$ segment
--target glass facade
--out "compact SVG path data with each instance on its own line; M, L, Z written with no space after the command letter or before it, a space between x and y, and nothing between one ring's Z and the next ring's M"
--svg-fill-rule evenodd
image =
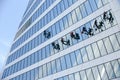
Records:
M30 0L27 8L24 14L23 19L20 24L21 27L19 28L17 33L16 34L14 42L12 46L11 47L10 53L7 59L6 64L4 71L2 75L2 80L45 80L50 76L54 76L50 78L50 80L109 80L117 78L120 78L120 59L119 58L110 57L111 54L112 55L116 55L119 53L120 49L120 30L116 29L119 25L114 11L113 8L109 7L111 3L109 0L39 0L33 1L35 0ZM85 65L83 64L87 64L85 69L82 69L78 68L79 71L75 70L76 71L69 71L79 66ZM92 64L90 65L92 66L87 68L87 66L90 62L99 60L101 59L101 63L96 64ZM102 60L105 57L108 56L108 61L106 62ZM68 71L69 72L65 73L64 72ZM55 76L58 74L60 76ZM109 56L111 59L111 60L110 61ZM59 74L63 73L62 75Z

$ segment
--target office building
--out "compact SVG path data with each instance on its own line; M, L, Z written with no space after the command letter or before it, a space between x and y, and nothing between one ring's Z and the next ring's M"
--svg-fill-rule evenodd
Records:
M2 80L120 80L120 0L30 0L19 27L10 50L2 76Z

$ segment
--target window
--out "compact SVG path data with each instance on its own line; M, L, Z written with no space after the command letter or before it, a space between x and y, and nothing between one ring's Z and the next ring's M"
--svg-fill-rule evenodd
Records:
M61 11L64 11L65 9L65 5L63 0L60 2ZM66 1L67 0L65 0L65 1Z
M62 32L64 30L64 26L62 18L60 21L60 26Z
M66 15L68 16L67 17L69 25L70 27L73 23L72 14L70 13Z
M65 58L67 62L66 61L67 67L67 68L71 68L72 66L69 54L65 56Z
M74 75L72 74L70 75L69 76L69 80L75 80L74 77Z
M110 63L106 63L105 66L109 79L111 79L115 78L115 74Z
M88 35L87 35L83 33L82 36L83 41L84 40L88 38ZM80 27L81 33L83 31L83 27L85 27L85 25L83 25Z
M42 55L42 59L46 58L46 54L45 50L46 52L45 48L46 47L42 48L42 53L41 51Z
M95 59L94 58L94 56L93 51L90 45L89 44L86 48L86 50L88 54L89 60Z
M56 31L57 33L61 32L61 29L58 21L55 25L56 27Z
M108 53L112 53L113 51L112 45L111 44L109 38L107 38L103 39L103 40Z
M34 69L30 71L31 75L30 77L31 79L29 80L34 80L35 78L35 70Z
M111 43L113 47L113 48L115 51L120 49L120 47L117 39L115 35L111 35L113 36L110 36Z
M77 18L75 10L74 10L71 12L73 23L76 23L77 22Z
M104 65L100 65L99 64L98 69L100 73L101 79L104 80L108 80L108 78Z
M55 23L52 27L52 32L54 37L56 34L56 30Z
M48 75L52 74L51 65L50 61L48 64L47 62L47 75Z
M96 43L93 43L92 46L95 58L96 58L100 57L100 53L98 47Z
M31 71L27 72L27 80L31 80L30 73L30 72Z
M120 32L116 33L116 36L119 44L120 46Z
M52 68L52 72L53 74L56 73L56 62L54 61L51 62Z
M108 3L108 0L102 0L102 1L104 5Z
M39 76L39 68L35 68L35 80L37 80Z
M68 24L68 19L65 15L63 19L64 25L64 26L66 29L69 25Z
M120 77L120 65L117 60L113 61L111 63L116 76L116 77Z
M68 0L63 0L64 2L63 1L65 8L65 9L69 7L68 2ZM62 6L62 5L61 4L61 6Z
M107 53L106 49L102 40L101 40L97 42L99 48L102 56L106 55Z
M45 63L43 66L43 77L47 76L47 67Z
M102 7L103 5L101 0L95 0L98 8Z
M69 80L68 77L69 76L65 76L64 78L63 76L63 80Z
M82 71L80 72L81 78L83 80L87 80L87 78L85 72L86 71Z
M89 79L90 80L94 80L93 73L92 74L92 70L91 69L87 69L86 72L86 74ZM95 80L99 80L100 79L95 79Z
M97 10L97 6L95 2L95 0L87 0L89 1L93 11Z
M40 65L39 70L39 78L42 78L43 76L42 72L43 73L42 65L41 67Z
M56 64L57 72L61 71L61 63L59 57L56 61Z
M84 62L88 61L88 56L85 48L81 48L81 54L83 59L83 63Z
M62 71L63 70L67 69L66 68L66 62L64 56L60 58L61 62Z
M83 3L80 7L83 18L87 16L87 13L84 5Z
M74 10L76 11L76 15L78 19L78 21L82 19L82 15L79 7L78 7Z
M87 0L85 3L85 7L88 15L92 13L92 10L89 2Z
M100 75L97 67L96 67L92 68L92 69L95 80L101 80L100 77Z
M81 80L79 72L78 72L74 74L75 78L75 80Z
M76 50L75 53L78 65L79 64L81 64L83 62L81 54L79 50Z
M71 60L72 66L73 66L77 65L76 56L74 52L70 53Z

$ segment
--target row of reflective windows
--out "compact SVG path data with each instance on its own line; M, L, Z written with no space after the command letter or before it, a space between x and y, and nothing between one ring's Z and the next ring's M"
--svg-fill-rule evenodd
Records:
M45 1L39 9L35 12L33 16L36 16L37 19L38 15L40 15L49 7L50 7L51 4L57 0L45 0ZM36 1L32 8L31 9L26 15L22 21L21 25L24 21L25 21L36 8L40 3L39 0L36 0ZM32 21L34 21L33 19Z
M117 33L112 35L98 41L83 47L75 51L68 54L48 63L41 66L41 68L44 68L43 73L42 72L41 78L46 76L49 75L53 74L57 72L62 71L69 68L73 67L77 65L79 65L85 62L87 62L94 59L101 57L114 52L120 50L120 32ZM3 79L4 78L16 72L21 70L42 60L51 55L53 54L50 54L49 47L46 47L41 50L34 53L22 60L18 62L6 69L5 70L3 75ZM48 64L52 66L47 67Z
M50 11L39 21L30 29L19 39L13 44L13 49L12 47L11 51L17 47L26 40L30 37L35 33L40 30L40 29L51 21L56 17L70 6L72 5L73 3L70 5L69 3L69 6L64 6L67 5L68 5L68 2L65 4L64 5L65 1L68 1L66 0L63 0L60 2ZM34 14L37 14L36 17L37 18L39 14L37 13L41 13L41 8L39 8L39 10ZM72 1L73 0L69 0L71 3ZM32 30L36 30L37 31L32 31ZM30 34L31 33L33 34Z
M85 70L83 70L79 72L74 73L60 78L58 79L54 79L57 80L108 80L120 77L120 59L118 60L111 61L103 64L101 64ZM61 69L62 69L62 65L64 64L64 59L65 58L61 58L59 59L55 61L53 61L44 65L31 70L16 77L11 79L12 80L37 80L45 77L51 75L49 74L55 73ZM62 59L63 63L61 65L61 60Z
M93 20L92 20L89 22L81 26L79 27L81 28L79 28L74 31L71 31L74 33L72 34L76 36L76 33L78 35L79 39L75 39L75 37L72 37L72 36L71 33L70 33L63 37L61 37L65 39L64 40L63 42L60 38L59 40L54 42L50 44L49 45L54 47L58 51L60 51L68 47L71 47L69 46L72 45L73 45L81 41L90 37L91 36L90 33L94 34L96 34L100 32L102 32L98 29L97 31L95 27L95 29L92 29L94 30L90 32L89 30L93 28L95 23L95 20L98 19L99 19L98 22L100 20L101 22L101 17L103 16L100 16L98 17ZM48 39L44 37L46 37L44 34L44 32L42 33L27 44L19 50L9 58L11 59L8 58L7 62L8 61L10 62L16 59L32 49L36 47L40 44L47 40ZM105 23L104 21L104 26L101 27L102 31L107 29L108 28L112 26L113 26L113 24L109 24L109 23L107 20ZM70 43L69 43L70 45L67 45L63 46L65 48L62 48L58 50L57 47L57 44L59 49L60 48L61 46L60 47L57 43L59 42L60 44L60 42L64 44L66 39L67 42L69 40ZM50 26L49 30L50 30L52 35L50 36L57 34L57 32L58 28L57 30L55 29L59 27L57 26L52 26L52 30ZM80 33L83 32L83 27L84 29L85 27L87 31L88 29L87 33L88 33L90 34L86 34L86 32L85 30L84 33ZM75 40L73 42L71 39L72 38ZM49 50L52 51L52 49ZM53 44L54 43L54 46Z
M56 79L54 80L109 80L114 79L120 77L120 59L112 61L96 66L92 67L88 69L83 70L72 74L67 75L63 77ZM35 77L37 76L39 75L35 75ZM20 80L19 78L18 80Z
M35 4L35 2L33 6L30 5L32 5L34 1L35 0L29 0L27 7L24 13L24 17L27 11L28 13L28 9L30 12L31 9L30 10L30 6L32 9L32 6L33 8ZM37 0L37 1L41 2L41 0ZM21 26L21 23L20 24Z
M35 21L37 17L41 15L43 13L44 13L45 10L53 4L56 0L46 0L41 6L31 17L22 27L17 33L15 37L15 39L21 35L21 33L22 33ZM30 14L26 15L29 16L29 15ZM49 2L49 3L48 4L48 2ZM37 4L38 4L38 3L37 2ZM46 7L46 5L47 5L47 6Z
M85 15L81 13L82 8L84 8L86 12L85 6L88 6L84 4L87 4L88 2L87 0L86 2L82 4L82 5L78 7L68 14L54 24L49 28L45 31L49 31L51 33L50 37L48 36L50 38L54 36L67 28L72 25L79 21L83 18L87 16L88 15L84 16ZM32 45L29 43L33 42L34 44L35 39L38 40L36 41L37 43L36 42L35 47L39 45L49 39L47 37L46 39L43 35L44 32L42 33L38 36L37 37L39 38L36 38L21 48L21 49L17 50L16 52L9 56L8 61L10 62L7 62L7 64L11 62L20 56L13 58L14 55L15 57L18 53L19 55L19 51L21 54L22 55L32 49L29 47L30 49L27 50L23 49L23 47L25 48L26 45L28 46L28 44ZM32 36L35 31L36 33L38 29L39 28L37 24L36 27L32 30L32 28L29 30L34 31L33 33L29 33L29 37L31 34ZM111 24L106 24L110 22L106 21L105 24L106 28L111 27ZM93 26L94 22L94 21L95 20L91 21L90 25L85 25L89 27L92 26ZM102 18L103 20L103 16L99 17L98 18L98 22L99 24L99 20L100 22ZM114 18L114 23L112 24L116 24L116 23ZM98 30L94 32L96 32L96 33L100 31ZM20 50L21 50L22 48L22 51L24 52L20 52ZM108 14L107 14L108 16L110 15ZM87 32L89 32L88 30ZM26 37L27 39L27 36ZM43 40L40 40L41 39Z

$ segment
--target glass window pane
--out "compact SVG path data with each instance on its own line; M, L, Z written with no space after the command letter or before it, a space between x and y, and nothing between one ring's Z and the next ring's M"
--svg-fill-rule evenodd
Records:
M79 72L78 72L74 74L75 76L75 80L81 80Z
M88 15L92 13L92 10L89 2L87 0L85 3L86 10Z
M100 53L98 47L96 43L93 43L92 46L95 57L96 58L100 57Z
M82 35L82 39L84 40L88 38L88 35L84 33ZM83 31L83 27L85 27L85 25L83 25L80 27L81 33Z
M103 39L103 40L108 53L112 53L113 51L113 49L109 39L107 38Z
M45 48L46 47L42 48L42 53L41 51L42 55L42 59L46 58L46 54L45 50L46 52Z
M60 21L60 26L62 32L64 30L64 26L62 18Z
M27 72L27 80L31 80L30 76L30 72L31 71Z
M117 39L118 41L120 46L120 32L119 32L117 33L116 34Z
M76 23L77 21L77 17L74 9L71 13L73 21L73 23Z
M31 80L34 80L35 78L35 70L33 70L35 69L31 70Z
M106 63L105 66L109 79L111 79L115 78L115 74L110 63Z
M74 77L74 75L72 74L70 75L69 76L69 80L75 80Z
M88 54L89 60L95 59L94 58L94 56L93 51L90 45L89 44L86 48L86 50Z
M69 7L68 2L68 0L62 0L64 1L65 9ZM61 6L62 6L62 5L61 4Z
M106 55L107 53L106 49L102 40L101 40L97 42L99 48L102 56Z
M100 77L100 75L97 67L96 67L92 68L92 69L95 80L101 80Z
M98 67L100 74L100 75L102 79L103 80L108 80L108 77L104 66L103 65L99 65Z
M95 0L87 0L89 1L93 11L97 10L97 6L95 2Z
M63 19L65 29L66 28L69 26L68 23L68 18L65 16Z
M78 65L79 63L80 65L83 61L82 62L82 57L80 51L81 50L76 50L75 53Z
M39 68L36 68L35 71L35 80L37 80L39 77Z
M48 64L47 62L47 73L48 75L52 74L51 65L50 61Z
M115 61L110 62L112 63L112 66L115 73L116 77L120 77L120 65L116 59Z
M56 73L56 62L54 61L51 62L52 68L52 72L53 74Z
M56 64L57 72L61 71L61 66L60 62L61 64L59 57L56 61Z
M45 63L43 66L43 77L47 76L47 67Z
M80 72L81 78L83 80L87 80L87 78L85 72L86 71L82 71Z
M74 10L76 11L76 15L78 19L78 21L82 19L82 17L81 12L79 7L78 7Z
M56 26L56 31L58 34L61 30L59 24L59 22L57 22L55 26Z
M80 39L77 39L78 43L80 41L82 41L82 36L80 30L80 28L79 28L75 30L76 31L74 32L78 34Z
M83 60L83 62L89 61L88 60L88 56L85 48L81 48L81 52Z
M42 67L43 66L39 67L39 78L42 78L44 76L42 75L43 71Z
M86 10L84 5L82 4L80 7L82 15L83 18L87 16Z
M64 56L60 58L61 62L62 71L63 70L67 69L66 68L66 62Z
M70 12L67 16L69 25L70 27L73 23L72 17Z
M87 76L89 79L90 80L94 80L93 74L91 69L87 69L86 72Z
M69 80L68 77L69 76L66 76L62 78L65 80Z
M69 55L66 55L65 58L67 62L66 65L67 63L67 68L71 68L72 67L70 57Z
M102 0L103 4L107 4L108 2L108 0Z
M77 65L76 56L74 52L73 52L70 54L72 65L73 66Z
M103 5L101 0L95 0L98 7L99 8L103 6Z
M120 49L120 47L117 39L115 35L111 35L113 36L110 36L111 43L115 51Z

